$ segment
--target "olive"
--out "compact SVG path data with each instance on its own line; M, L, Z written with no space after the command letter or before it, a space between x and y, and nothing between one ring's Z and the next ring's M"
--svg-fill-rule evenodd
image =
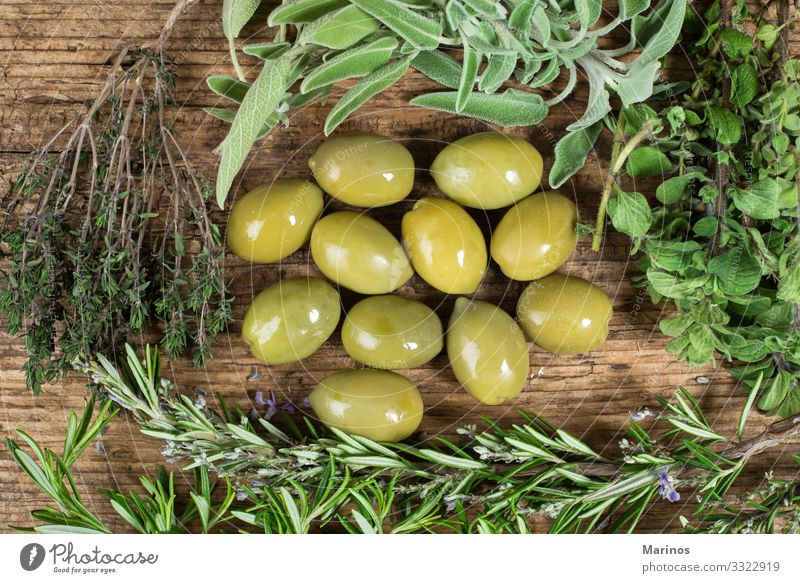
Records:
M313 227L323 208L322 191L313 183L298 179L282 179L255 188L236 201L231 212L227 229L227 239L230 250L242 259L258 263L266 263L278 261L292 254L308 242Z
M411 210L405 214L402 220L402 239L414 269L430 285L443 292L453 294L468 294L476 291L485 273L487 264L487 254L485 241L478 225L463 209L453 202L439 198L427 197L418 201Z
M392 295L386 295L366 298L357 303L348 313L343 325L341 334L343 345L348 354L361 363L380 369L411 368L425 364L440 352L443 346L443 331L441 322L436 313L419 301Z
M370 369L342 371L329 375L318 384L309 396L309 402L318 419L327 426L378 441L399 441L411 435L419 427L423 413L423 403L417 387L405 377L395 372Z
M322 189L333 197L349 205L360 207L379 207L396 203L409 195L413 187L415 164L410 152L401 144L389 138L373 134L356 134L333 137L322 144L308 161L309 168Z
M398 241L386 228L373 218L353 211L339 211L321 219L313 229L310 246L312 257L319 268L329 279L353 291L364 294L384 294L395 290L411 278L413 271L409 259Z
M469 394L484 404L495 405L518 396L527 381L529 370L529 352L523 332L510 316L500 308L486 302L471 300L462 297L457 299L449 323L447 334L447 354L456 377Z
M520 324L527 335L536 345L550 352L560 354L577 354L595 349L605 341L608 333L608 325L613 312L611 301L605 292L595 285L581 278L556 274L552 274L528 285L517 302L517 314Z
M491 245L491 255L506 276L515 280L531 280L543 277L553 272L563 264L574 251L577 241L577 235L575 229L578 216L575 204L568 198L555 191L548 191L527 197L510 208L499 223L492 236Z
M258 294L248 309L244 319L242 335L255 357L269 365L298 361L311 355L329 338L338 324L341 309L339 295L333 287L321 279L310 277L298 277L281 280L271 285Z
M483 209L494 209L508 206L534 192L540 183L543 169L543 160L536 148L523 139L492 132L484 132L470 135L455 141L444 148L436 157L430 169L432 176L443 193L464 206Z

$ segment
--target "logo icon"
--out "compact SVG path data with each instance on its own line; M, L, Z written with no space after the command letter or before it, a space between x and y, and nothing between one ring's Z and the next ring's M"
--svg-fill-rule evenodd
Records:
M20 552L20 563L23 569L27 571L33 571L40 567L44 560L46 555L44 547L40 544L36 543L31 543L24 546Z

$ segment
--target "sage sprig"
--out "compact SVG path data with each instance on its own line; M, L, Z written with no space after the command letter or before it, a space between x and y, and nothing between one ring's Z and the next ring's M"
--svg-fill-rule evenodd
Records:
M217 202L223 205L233 181L254 142L276 126L277 119L287 121L286 112L297 104L298 96L326 97L336 83L348 79L363 79L341 96L325 122L325 134L332 132L367 101L396 82L411 67L453 91L436 92L414 97L410 104L441 111L462 114L505 127L535 125L545 118L550 108L571 95L582 72L588 80L589 101L581 117L567 127L566 146L557 148L549 185L559 187L581 167L599 134L600 123L611 111L611 96L618 95L625 106L650 98L662 59L678 40L686 9L686 0L661 0L652 7L650 0L621 0L617 15L609 14L604 24L602 0L570 0L563 4L538 0L487 2L480 0L457 0L414 3L400 0L368 0L330 1L286 0L269 15L268 23L282 27L273 44L261 43L243 50L267 61L251 90L259 92L258 98L242 99L235 115L217 108L210 111L215 117L232 122L231 134L224 140L217 186ZM232 41L252 14L252 0L240 3L232 0L222 7L228 21L226 36ZM629 40L622 46L606 49L599 40L623 30ZM550 87L564 71L568 81L560 90ZM232 97L210 80L211 89L226 98ZM458 61L448 51L461 48ZM269 86L269 99L260 93ZM552 97L544 98L545 88Z

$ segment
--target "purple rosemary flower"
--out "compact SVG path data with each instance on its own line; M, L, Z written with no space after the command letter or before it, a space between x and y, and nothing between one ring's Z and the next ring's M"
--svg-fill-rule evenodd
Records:
M277 411L277 402L275 394L273 390L270 390L270 399L265 399L263 391L256 391L254 399L256 404L260 406L267 406L268 409L265 415L265 419L270 419Z
M658 472L659 492L663 499L665 499L672 503L676 502L680 499L680 495L674 487L672 481L668 473L669 468L665 466L662 470Z

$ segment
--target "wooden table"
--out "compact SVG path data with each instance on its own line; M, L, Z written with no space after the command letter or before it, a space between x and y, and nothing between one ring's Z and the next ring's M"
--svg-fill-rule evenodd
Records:
M654 305L628 281L633 268L626 237L609 235L600 256L592 252L586 237L562 271L591 279L613 297L615 312L608 341L598 350L579 356L553 356L531 346L531 381L517 401L496 407L480 406L458 386L443 354L409 376L420 385L427 410L422 428L430 435L452 435L457 427L486 415L507 424L517 419L519 408L536 412L613 456L631 410L654 405L654 396L669 397L680 384L696 395L714 426L732 436L745 396L723 368L692 368L668 356L664 349L667 339L658 332L656 322L670 308ZM0 193L9 188L24 157L82 109L83 100L93 98L107 71L106 62L122 40L145 44L156 37L172 4L167 1L127 0L74 2L70 0L3 0L0 23ZM239 335L242 317L252 295L282 276L318 273L304 249L277 266L251 266L230 255L226 259L236 297L235 320L228 334L220 336L214 359L205 370L196 370L183 358L164 367L184 391L198 385L249 411L256 391L274 389L281 398L301 401L319 377L351 365L336 335L319 352L300 364L264 367L250 355ZM204 83L209 73L232 74L221 26L219 0L201 0L177 25L168 52L178 62L176 130L197 166L212 178L217 164L212 151L225 135L227 126L208 117L201 108L221 105ZM48 446L57 447L62 438L68 413L82 408L86 396L85 379L79 376L46 388L41 396L32 397L19 370L24 358L22 339L0 334L0 434L7 436L20 427ZM341 129L379 132L405 141L420 168L427 168L443 143L487 127L482 123L405 106L408 97L436 87L411 73L387 93L373 100ZM89 450L76 467L76 477L89 508L117 530L127 530L97 488L136 489L139 475L151 475L162 460L159 441L140 435L137 425L120 416L102 438L106 453ZM322 121L334 98L325 105L314 104L293 117L291 125L262 142L251 160L236 193L277 177L307 177L306 160L322 140ZM0 523L30 525L29 512L46 500L20 472L4 448L0 453ZM607 137L565 193L576 198L584 221L593 221L609 150ZM586 101L583 88L574 100L555 110L541 126L512 131L527 138L545 155L545 173L552 162L552 146ZM797 440L758 457L738 483L737 491L754 488L768 471L785 478L798 475L792 456L800 451ZM677 516L693 513L692 496L684 495L678 504L658 503L649 510L639 529L644 532L678 531ZM523 284L506 280L493 264L478 295L511 311ZM424 300L446 320L454 300L430 289L416 275L399 293ZM268 38L265 24L268 7L262 7L242 36L262 41ZM376 212L395 234L399 234L399 217L412 203L407 202ZM413 198L435 191L429 178L421 169ZM669 73L676 78L692 75L681 58L671 59ZM754 413L746 434L760 431L768 420ZM500 214L493 211L488 217L475 216L486 227L496 224ZM249 78L256 77L256 60L243 59ZM357 301L355 294L343 292L345 308ZM255 369L263 374L261 381L247 380ZM214 218L224 225L226 215L218 211Z

